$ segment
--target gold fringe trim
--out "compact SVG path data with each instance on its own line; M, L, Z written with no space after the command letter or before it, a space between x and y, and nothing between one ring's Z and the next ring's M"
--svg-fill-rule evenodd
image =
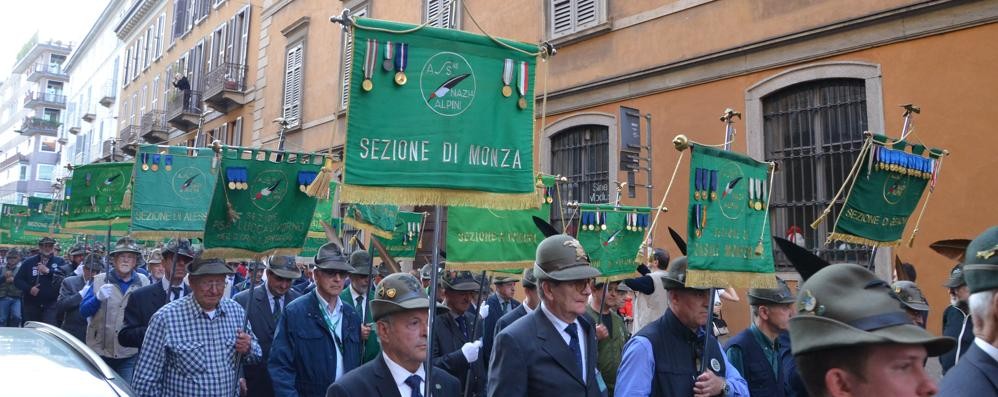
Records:
M363 230L369 232L374 235L380 237L387 239L393 239L393 232L388 232L381 229L371 224L364 222L358 220L350 217L343 218L343 223L351 226L357 229ZM322 237L326 237L325 236L324 232Z
M262 252L258 252L236 248L206 248L201 257L210 258L218 258L230 260L252 260L271 255L279 255L296 256L302 251L301 247L295 248L279 248L269 249Z
M306 195L322 200L328 199L330 195L329 186L333 176L333 160L327 157L324 161L324 164L311 184L305 190Z
M67 238L71 238L74 236L71 234L44 232L28 231L24 231L22 234L26 236L41 237L50 237L54 239L59 238L63 239Z
M833 232L828 237L828 241L840 241L848 243L859 244L874 247L897 247L902 243L902 239L890 241L878 241L844 233Z
M603 277L597 277L597 281L603 280L604 282L608 281L609 282L613 282L620 281L633 278L639 275L635 272L630 272L632 273L613 275L615 276Z
M735 272L729 271L688 270L687 272L685 285L688 287L709 288L722 288L730 286L737 288L765 288L772 289L777 287L774 273Z
M102 226L106 227L110 224L111 225L127 224L131 222L130 217L118 217L108 220L75 221L68 221L63 229L85 230L80 228L86 228L96 226ZM84 229L90 231L100 231L102 230L90 229Z
M448 270L461 270L482 271L480 270L492 271L507 270L515 268L524 269L534 264L534 261L530 260L526 261L507 261L485 262L478 261L466 262L456 262L448 260L446 264Z
M131 234L134 238L139 239L180 238L184 238L188 239L195 238L203 238L204 231L179 231L157 230L149 230L147 231L132 231Z
M340 202L366 204L414 205L470 206L474 207L507 210L534 209L538 208L544 196L536 191L525 193L496 193L467 190L430 188L374 187L343 184L340 190Z
M307 233L307 238L314 238L327 239L327 236L324 231L310 231L308 232Z

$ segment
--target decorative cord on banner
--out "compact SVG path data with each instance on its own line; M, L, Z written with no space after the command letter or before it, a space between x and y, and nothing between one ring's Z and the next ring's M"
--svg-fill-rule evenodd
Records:
M667 211L664 205L674 183L680 165L684 157L685 151L689 146L687 137L683 135L679 135L674 138L673 143L675 147L680 153L672 175L666 189L659 204L656 208L655 214L650 225L646 231L641 245L634 262L643 263L650 260L652 253L645 250L649 245L649 239L656 226L658 218L663 211ZM643 255L641 251L646 251Z
M772 198L773 183L776 169L776 162L770 162L768 167L769 175L769 183L766 195L762 200L765 207L764 214L764 221L761 227L759 241L754 253L757 257L763 255L764 251L763 239L765 238L766 230L769 222L767 222L770 208L769 202Z
M816 229L827 217L830 213L832 208L848 185L851 192L851 187L855 182L864 155L869 151L872 144L872 136L868 136L864 142L856 161L839 190L830 201L828 206L823 211L821 215L814 221L810 225L812 229ZM826 240L826 244L830 243L831 239ZM846 200L848 202L848 194Z
M932 174L930 187L918 216L914 225L912 233L908 241L908 247L912 247L916 236L919 231L919 226L929 201L934 191L935 183L942 165L944 158L950 153L947 151L943 151L940 157L934 173Z

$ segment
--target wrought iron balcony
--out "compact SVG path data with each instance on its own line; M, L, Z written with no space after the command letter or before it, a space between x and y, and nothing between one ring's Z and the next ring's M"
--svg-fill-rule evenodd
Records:
M30 91L26 93L24 101L24 108L35 109L43 107L49 108L66 109L66 97L59 93L53 92L45 93Z
M27 76L27 81L37 83L42 79L65 82L69 82L69 74L63 69L62 65L54 63L52 64L37 63Z
M211 70L207 75L205 94L204 100L207 105L218 112L225 113L246 104L246 65L231 63L225 63Z
M17 132L18 132L24 135L36 135L56 136L61 123L57 121L36 117L26 117L21 127Z
M111 140L105 140L102 145L102 156L95 162L114 162L123 161L125 157L120 148L113 145Z
M118 135L119 140L118 143L120 150L127 155L134 156L137 150L137 146L140 142L139 133L139 126L133 125L129 125L121 130Z
M153 143L158 143L165 142L168 138L168 133L169 127L166 120L166 115L164 111L160 110L154 110L143 114L140 125L139 134L146 142Z
M173 90L170 95L166 112L166 120L172 126L183 131L188 132L194 130L198 125L201 112L201 92L197 91L187 91Z

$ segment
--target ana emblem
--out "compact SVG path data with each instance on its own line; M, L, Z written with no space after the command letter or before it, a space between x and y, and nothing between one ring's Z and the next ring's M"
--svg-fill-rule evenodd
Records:
M476 95L477 83L474 71L468 61L462 55L452 52L439 52L429 58L421 69L420 78L420 90L425 104L434 112L443 116L458 116L472 106Z
M386 296L390 299L394 299L397 293L396 289L392 288L388 288L386 292Z
M574 239L566 241L562 244L567 247L573 247L575 250L576 260L581 261L585 261L587 256L583 248L579 242Z
M990 249L981 251L978 251L976 255L978 259L989 259L993 256L998 252L998 244L995 245L995 246Z

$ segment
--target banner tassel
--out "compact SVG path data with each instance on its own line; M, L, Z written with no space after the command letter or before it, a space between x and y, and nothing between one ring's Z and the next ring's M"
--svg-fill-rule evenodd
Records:
M240 215L235 209L231 202L226 199L227 213L228 218L230 222L230 223L234 223L239 220L241 216Z
M308 196L323 200L328 199L330 194L329 191L329 185L333 176L333 163L331 159L327 157L324 162L324 164L316 178L313 181L307 188L305 192Z
M128 186L127 186L123 196L122 201L121 207L124 209L131 209L132 193L132 185L130 182Z

